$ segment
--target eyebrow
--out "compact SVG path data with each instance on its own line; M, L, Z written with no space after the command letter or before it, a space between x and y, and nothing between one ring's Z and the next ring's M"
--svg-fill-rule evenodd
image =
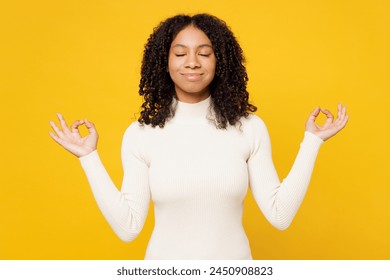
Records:
M175 44L175 45L171 47L173 48L180 47L184 48L188 48L188 46L181 44ZM201 48L206 47L212 48L212 46L208 44L202 44L198 46L197 47L197 48Z

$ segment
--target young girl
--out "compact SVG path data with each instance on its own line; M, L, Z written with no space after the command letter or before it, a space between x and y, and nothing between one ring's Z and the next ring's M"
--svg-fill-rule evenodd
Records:
M124 176L121 191L116 188L100 160L97 150L98 135L93 123L85 119L76 121L69 129L62 115L58 114L61 129L49 122L56 133L49 133L56 142L78 157L87 176L96 200L103 214L117 235L124 241L131 241L141 232L151 200L155 203L155 226L147 248L145 259L252 259L250 247L242 225L243 203L249 185L258 206L271 224L282 231L290 225L305 195L319 148L323 142L336 134L347 124L346 107L339 105L336 121L331 113L318 107L310 115L306 123L306 131L295 161L288 176L280 183L272 161L269 135L263 121L253 113L257 108L248 102L247 77L242 51L235 37L223 21L211 15L199 14L192 16L180 15L169 18L156 27L146 43L142 65L139 92L144 98L142 109L138 122L132 123L124 134L122 149ZM328 118L323 126L316 125L315 120L321 111ZM81 137L78 128L84 124L90 132L87 136Z

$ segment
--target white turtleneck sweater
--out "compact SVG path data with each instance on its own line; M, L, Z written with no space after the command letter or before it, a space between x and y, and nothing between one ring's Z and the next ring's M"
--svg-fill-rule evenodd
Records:
M263 121L255 115L241 119L241 126L218 129L209 118L211 114L210 97L203 101L193 104L176 101L175 116L167 122L164 128L146 126L141 126L136 122L132 123L125 133L122 146L122 156L124 176L120 192L115 186L106 171L96 150L80 159L98 205L111 227L123 241L132 241L141 231L147 216L150 200L154 202L155 226L147 248L145 259L252 259L247 237L242 226L243 203L249 185L259 207L269 222L279 229L285 229L290 225L305 195L319 148L323 141L313 134L306 132L296 159L288 176L280 183L272 161L269 135Z

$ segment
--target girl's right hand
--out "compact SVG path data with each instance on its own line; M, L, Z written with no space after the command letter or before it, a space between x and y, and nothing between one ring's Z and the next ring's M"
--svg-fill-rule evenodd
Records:
M57 114L62 130L58 128L54 122L50 121L51 126L56 133L50 132L48 133L57 143L70 152L78 157L84 156L92 152L97 149L98 134L93 123L89 122L87 119L75 121L69 129L63 117L59 112ZM84 137L82 137L79 131L78 126L85 125L90 133Z

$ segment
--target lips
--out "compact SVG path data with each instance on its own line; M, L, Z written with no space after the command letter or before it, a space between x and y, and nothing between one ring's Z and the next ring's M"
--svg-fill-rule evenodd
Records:
M185 78L190 81L195 81L200 80L202 75L204 74L201 73L182 73L181 75Z

